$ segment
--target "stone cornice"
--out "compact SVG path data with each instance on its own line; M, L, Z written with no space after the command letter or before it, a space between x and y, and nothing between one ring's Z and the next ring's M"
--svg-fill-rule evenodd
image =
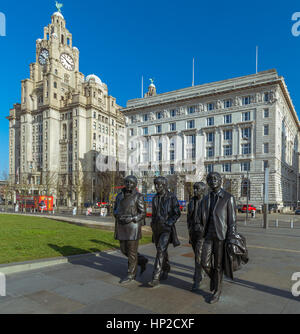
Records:
M153 97L131 100L127 102L127 107L122 110L124 113L129 112L134 109L144 108L155 105L159 105L169 103L173 103L179 101L189 100L195 98L212 96L229 93L230 92L248 89L277 83L277 81L282 79L278 75L276 70L269 70L252 75L220 81L202 85L196 86L157 95Z

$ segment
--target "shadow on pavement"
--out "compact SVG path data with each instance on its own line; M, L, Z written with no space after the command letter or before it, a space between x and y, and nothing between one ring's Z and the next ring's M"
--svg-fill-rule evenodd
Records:
M233 282L231 283L235 284L252 289L258 290L263 292L271 294L277 296L282 297L287 299L296 300L296 298L292 296L292 293L288 291L283 290L276 288L261 284L252 282L245 280L235 278ZM300 303L300 300L298 300L299 301Z

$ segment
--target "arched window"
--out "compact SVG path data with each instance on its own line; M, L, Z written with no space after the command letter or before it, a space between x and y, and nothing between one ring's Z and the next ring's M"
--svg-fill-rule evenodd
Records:
M251 185L250 180L245 179L245 180L242 181L241 188L241 197L245 197L250 199L250 195L251 187L250 189Z
M61 35L61 43L64 44L64 35Z

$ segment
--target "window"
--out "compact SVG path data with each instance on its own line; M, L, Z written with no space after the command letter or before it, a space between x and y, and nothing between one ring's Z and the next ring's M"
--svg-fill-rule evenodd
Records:
M268 152L269 154L269 143L264 143L263 146L263 153L267 154Z
M224 132L224 140L232 140L232 130L227 130L225 131Z
M161 119L162 117L162 113L161 112L157 112L156 115L157 119Z
M242 144L242 154L244 155L251 154L251 144L247 143L249 144Z
M57 88L57 82L54 82L54 88Z
M144 114L143 117L143 121L146 122L148 121L148 114Z
M146 128L143 128L143 135L148 135L148 127L144 127Z
M215 136L213 132L209 132L211 133L207 133L207 142L214 142L214 140Z
M229 100L225 100L224 103L224 108L231 108L232 106L232 100L231 99Z
M188 121L187 124L187 129L191 129L195 128L195 120L190 120L192 121Z
M157 126L156 127L156 133L161 133L162 131L162 127L163 126L159 125Z
M269 125L264 125L264 136L268 136L269 134Z
M205 166L206 172L208 174L214 171L214 167L213 164L209 164Z
M225 163L225 165L224 163L222 167L223 169L224 174L226 172L231 172L231 163Z
M265 169L269 167L269 165L268 161L263 161L263 171L265 171Z
M175 109L174 109L170 111L170 115L171 117L175 117L177 112Z
M54 99L57 99L57 95L58 94L54 93Z
M188 114L192 114L195 113L195 107L193 106L191 107L189 107L188 110Z
M170 151L170 160L173 161L175 160L175 151L171 150L173 151Z
M251 128L245 128L243 129L242 130L242 138L245 139L250 139L251 137Z
M211 117L207 118L207 126L213 126L214 124L214 117Z
M269 102L270 98L270 93L266 92L268 93L264 93L264 102Z
M206 154L207 152L207 157L214 157L214 147L209 147L205 150L207 151Z
M249 96L245 97L243 97L242 100L242 104L245 105L249 105L251 102L251 97Z
M224 118L224 124L228 124L232 123L232 115L225 115Z
M207 110L210 111L214 110L215 108L215 107L214 103L208 103L207 106Z
M231 156L232 154L232 145L225 145L223 149L224 149L224 156Z
M250 162L243 162L245 163L241 163L241 171L244 172L250 171Z
M176 123L171 123L170 126L170 131L176 131Z
M175 174L175 168L172 164L172 166L170 166L170 174L173 175Z
M134 136L134 129L130 129L129 131L129 135L132 136ZM104 126L102 126L103 130L103 134L104 132Z
M269 109L264 109L264 118L269 118Z
M243 122L248 121L250 121L251 117L250 112L246 112L242 114L242 120Z

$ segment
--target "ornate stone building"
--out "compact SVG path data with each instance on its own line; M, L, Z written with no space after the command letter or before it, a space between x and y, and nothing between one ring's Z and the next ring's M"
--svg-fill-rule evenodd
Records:
M213 171L223 174L227 180L225 185L237 198L240 203L246 203L249 191L249 203L259 206L263 203L264 189L264 172L267 165L270 169L269 196L269 204L273 204L280 208L296 206L299 196L299 121L283 77L279 76L275 69L252 75L197 86L156 95L151 84L145 98L128 101L127 106L121 111L125 114L128 131L128 160L130 172L138 175L143 180L144 192L152 188L153 175L178 175L177 180L177 195L182 200L188 200L183 183L204 179L206 173Z
M79 70L79 50L73 46L72 34L66 29L66 22L61 12L57 12L52 15L51 22L44 30L43 38L36 41L36 61L30 65L30 78L22 81L22 100L20 104L15 104L8 117L10 130L9 166L10 181L25 194L41 194L54 195L59 201L61 205L71 205L76 201L94 201L98 199L96 190L98 185L99 179L96 166L97 157L99 153L106 157L112 157L121 163L126 161L125 153L126 137L124 118L121 113L114 97L109 95L107 86L95 75L84 76Z

